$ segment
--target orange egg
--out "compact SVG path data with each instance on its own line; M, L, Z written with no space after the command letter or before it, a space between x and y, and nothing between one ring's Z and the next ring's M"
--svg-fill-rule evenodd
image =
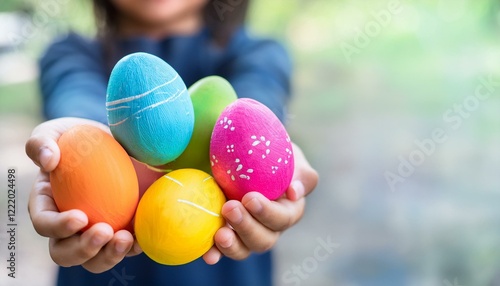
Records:
M56 169L50 173L50 178L53 195L56 205L61 212L77 208L87 214L89 222L84 230L96 223L101 222L108 223L115 231L125 228L132 219L138 202L139 194L138 180L131 159L123 148L111 135L96 127L88 125L79 125L68 130L59 138L58 143L61 154L60 161Z

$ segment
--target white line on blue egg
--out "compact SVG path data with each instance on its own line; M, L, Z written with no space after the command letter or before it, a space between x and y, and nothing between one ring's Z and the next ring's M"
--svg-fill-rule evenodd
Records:
M124 98L112 101L106 103L106 106L110 106L118 104L132 101L138 99L147 95L158 89L167 85L174 82L179 76L177 73L174 78L162 84L155 87L150 90L138 95L131 96Z
M138 114L150 109L156 108L157 107L168 102L175 100L180 97L183 93L187 92L187 90L185 87L183 90L177 93L170 97L165 100L155 103L143 108L140 110L122 120L115 123L109 123L109 126L117 126L123 123L129 119L129 118L137 115Z

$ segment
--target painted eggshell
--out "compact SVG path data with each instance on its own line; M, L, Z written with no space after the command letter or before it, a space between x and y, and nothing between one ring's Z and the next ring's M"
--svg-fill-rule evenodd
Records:
M195 120L193 134L189 143L182 155L172 162L166 165L165 169L174 170L184 168L193 168L201 170L208 173L211 173L209 154L210 141L212 132L215 124L218 118L226 106L238 99L236 93L230 83L222 77L216 76L210 76L200 80L194 84L188 89L194 108Z
M165 174L165 172L154 167L150 166L135 159L131 157L131 159L135 169L139 183L139 200L148 188L158 179ZM134 218L124 229L134 234Z
M139 183L139 199L145 192L155 181L167 173L164 171L148 165L137 160L132 158L132 160Z
M281 196L287 189L291 181L294 168L294 158L290 139L283 125L270 109L264 105L252 99L242 98L231 104L223 111L214 128L211 140L210 151L211 166L213 175L229 199L241 200L246 193L254 191L260 192L269 199L274 200Z
M79 125L64 132L57 142L61 153L60 161L55 170L50 173L50 179L54 200L60 212L77 208L87 214L89 222L84 230L96 223L101 222L108 223L116 231L125 228L132 219L139 199L139 190L137 177L131 159L122 147L111 135L96 127L88 125Z
M130 155L140 161L154 166L165 164L174 160L182 153L188 144L193 131L194 119L194 113L192 104L184 82L175 70L160 58L146 53L135 53L124 57L116 64L111 74L108 85L106 106L108 115L108 121L112 134L124 147Z
M163 176L150 186L139 202L135 218L135 233L138 243L147 256L158 263L168 265L179 265L188 263L198 258L208 251L214 243L214 236L217 230L223 226L225 222L221 214L221 209L226 200L223 193L213 178L207 173L193 169L180 169Z

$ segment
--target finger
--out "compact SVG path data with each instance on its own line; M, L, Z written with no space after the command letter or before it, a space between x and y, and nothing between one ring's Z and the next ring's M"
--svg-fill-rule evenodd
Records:
M32 217L32 222L34 227L38 234L42 236L61 239L63 238L67 238L75 234L85 227L88 223L88 219L86 215L81 211L76 209L60 213L59 212L47 211L40 213L37 215Z
M138 240L135 240L133 246L126 255L128 257L136 256L137 255L143 252L137 241Z
M290 186L286 192L286 197L293 201L296 201L303 197L304 197L311 193L317 185L319 178L317 171L313 169L305 157L301 149L295 144L293 144L294 158L295 162L294 173Z
M232 229L226 226L219 229L216 233L214 237L215 244L221 253L226 256L232 259L237 260L242 260L248 257L251 253L247 246L245 245Z
M113 230L110 225L103 223L97 223L82 234L63 239L55 239L51 238L49 241L49 252L54 262L61 266L68 267L82 264L89 260L98 254L102 247L113 238Z
M47 136L35 135L36 136L31 136L27 142L25 147L27 155L32 159L32 161L44 171L49 172L55 169L60 159L60 151L58 146L55 140Z
M297 201L291 201L285 198L280 199L276 201L271 201L258 192L252 192L246 194L242 199L242 203L244 206L257 221L265 226L270 230L279 232L287 229L297 223L301 218L303 216L305 204L305 200L303 197Z
M239 201L230 201L225 203L221 212L225 219L232 227L246 247L253 251L260 252L264 252L270 249L275 243L279 237L279 233L273 231L263 225L252 216Z
M37 126L33 131L25 146L26 153L33 161L37 165L45 172L49 172L55 169L60 159L60 153L57 141L64 132L75 125L86 124L92 125L100 128L109 133L109 129L105 125L98 122L86 119L76 118L71 118L61 118L47 121Z
M218 246L214 245L203 255L203 260L209 265L214 265L219 262L222 257L222 253L221 252L217 247Z
M106 271L110 269L120 262L132 248L134 244L134 239L131 233L125 230L120 230L114 234L113 238L97 253L97 255L92 258L81 265L85 268L85 269L93 273L100 273Z
M56 238L66 238L76 233L88 224L88 219L85 213L79 210L71 210L60 213L57 208L52 196L52 192L48 180L48 174L40 172L35 181L35 183L28 202L28 210L35 230L42 236Z
M310 167L305 167L299 170L301 171L296 172L296 177L292 179L290 186L287 191L287 196L291 190L295 195L292 200L297 200L303 197L307 196L315 189L317 185L319 180L319 176L316 170Z

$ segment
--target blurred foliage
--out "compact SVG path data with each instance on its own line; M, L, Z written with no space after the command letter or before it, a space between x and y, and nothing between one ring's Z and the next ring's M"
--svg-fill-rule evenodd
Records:
M30 83L25 83L6 85L4 86L0 85L0 114L16 114L27 115L37 117L41 117L40 102L38 95L38 85L34 82L28 82Z
M22 10L29 6L31 6L31 3L27 1L11 0L3 0L1 4L0 5L0 12L9 11L17 11Z

